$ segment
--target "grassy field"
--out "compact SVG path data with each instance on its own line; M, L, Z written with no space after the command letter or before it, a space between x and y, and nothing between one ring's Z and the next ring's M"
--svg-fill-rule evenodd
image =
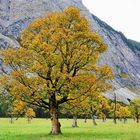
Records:
M140 140L140 124L137 124L132 121L134 120L129 120L128 119L127 124L123 124L123 122L118 122L117 126L113 124L112 120L108 120L105 122L100 121L102 120L97 120L98 125L97 126L93 126L91 120L87 120L87 123L84 123L84 120L80 119L78 121L79 127L77 128L72 128L71 125L72 120L60 119L60 123L61 121L63 135L55 136L48 135L49 132L51 128L50 121L49 119L33 119L32 123L30 124L27 123L27 119L23 119L15 120L13 125L8 122L11 121L7 118L3 119L4 118L0 119L0 140Z

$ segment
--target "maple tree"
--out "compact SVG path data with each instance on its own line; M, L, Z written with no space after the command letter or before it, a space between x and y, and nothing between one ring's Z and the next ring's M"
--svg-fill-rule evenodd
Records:
M65 103L64 105L63 103L63 107L61 111L62 113L72 115L73 119L72 123L72 127L78 127L77 118L81 111L80 104L78 102L74 102L75 100L74 101Z
M15 116L17 121L19 117L21 117L26 116L28 119L28 123L30 123L32 118L35 117L35 113L33 109L30 107L27 106L29 105L24 102L18 99L19 100L14 99L16 100L11 101L13 100L8 101L12 103L8 104L10 105L7 111L9 116L10 116L11 120L10 119L10 123L13 123L13 119Z
M111 106L110 110L111 108L110 112L112 116L113 114L113 121L115 125L117 122L116 118L117 120L117 118L116 114L118 109L120 106L119 102L118 104L117 101L117 96L115 92L114 91L114 96L113 94L114 98L113 101L110 106Z
M116 120L118 116L119 112L119 108L122 106L115 100L115 102L112 102L110 106L110 116L114 118L113 119L114 124L117 124L117 120Z
M97 112L96 110L96 114L103 120L103 123L106 119L107 115L110 110L110 106L108 100L108 99L103 96L100 95L98 98L97 103L98 101L98 104L96 108Z
M20 100L14 100L12 104L13 106L13 110L12 111L14 115L15 113L15 117L16 115L18 119L19 116L23 116L25 112L25 105L26 107L25 103Z
M84 115L86 110L88 109L88 107L86 103L86 99L84 99L85 97L84 96L80 96L78 99L69 101L62 105L62 107L61 112L67 114L72 115L73 118L72 123L72 127L78 127L78 122L77 121L78 115Z
M108 101L100 92L94 91L95 92L91 94L93 95L91 95L86 99L87 101L87 102L83 104L86 104L86 108L87 108L85 111L86 114L91 116L93 123L93 125L97 125L96 120L95 120L98 116L98 118L102 118L103 122L104 121L106 120L106 116L109 111L110 107Z
M31 121L31 119L32 119L36 116L35 111L31 108L29 108L27 109L25 114L28 119L28 123L32 122Z
M129 118L131 114L128 106L120 106L117 112L117 115L120 120L122 120L122 117L124 119L124 123L126 123L126 120L128 116Z
M107 47L98 34L90 30L90 26L86 18L80 15L80 10L74 7L70 7L61 12L56 12L50 13L45 17L36 19L24 29L19 39L19 42L21 46L20 48L8 48L2 51L1 53L3 61L6 65L12 67L9 73L0 77L1 87L8 89L9 92L16 100L20 100L29 104L49 110L50 115L52 124L52 129L50 134L61 134L60 124L58 118L58 107L62 104L70 100L78 99L78 98L83 95L87 96L93 93L92 91L104 92L112 87L107 81L112 79L113 75L110 67L106 65L102 66L97 66L96 64L101 54L107 50Z
M136 117L136 122L139 123L140 113L140 99L136 99L138 98L134 99L130 102L130 108L131 114L135 119Z

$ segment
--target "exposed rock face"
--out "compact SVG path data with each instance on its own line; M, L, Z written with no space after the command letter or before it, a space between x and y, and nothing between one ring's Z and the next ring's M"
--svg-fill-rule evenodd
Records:
M0 48L5 48L9 46L14 47L20 47L19 43L15 40L3 35L3 34L0 33Z
M130 95L131 93L127 90L129 89L139 93L140 89L140 54L138 50L137 49L137 53L131 48L131 44L128 45L128 41L122 33L116 31L95 16L90 13L87 8L83 5L81 0L0 0L0 42L1 40L0 45L1 48L14 45L18 46L18 44L15 40L19 37L20 33L34 18L46 16L48 12L56 11L60 11L69 6L75 6L81 9L81 11L82 15L86 16L90 23L91 27L92 30L95 31L100 34L100 35L105 42L108 46L108 51L101 58L99 64L108 64L111 66L116 77L112 82L114 86L115 89L121 89L125 87ZM136 96L129 96L129 97L122 93L121 98L120 97L119 93L118 96L118 100L120 100L124 98L132 98Z
M130 40L129 40L120 32L115 31L115 30L104 22L99 19L95 16L93 14L93 18L100 27L98 31L97 31L108 46L108 51L104 54L100 60L100 63L105 63L111 66L115 74L115 78L112 82L114 86L114 90L116 90L117 92L118 100L120 101L124 101L123 96L126 99L132 99L133 97L136 98L136 96L131 96L131 95L135 95L130 92L131 89L134 92L139 94L140 88L140 55L139 57L140 50L138 49L139 47L137 41L135 47L134 46L134 42ZM123 92L128 93L127 95L131 94L129 98ZM118 94L118 91L123 95ZM125 104L126 103L128 102L125 100ZM112 97L107 95L107 96L112 98ZM124 89L124 90L122 89L123 87ZM122 90L118 90L119 89L120 89Z

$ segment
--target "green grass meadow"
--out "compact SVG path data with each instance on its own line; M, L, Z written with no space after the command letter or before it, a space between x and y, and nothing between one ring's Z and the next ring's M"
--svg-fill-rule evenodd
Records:
M123 124L123 122L118 122L118 124L113 124L112 120L108 120L105 122L100 121L102 120L97 120L98 125L97 126L93 126L92 124L92 120L88 119L86 124L83 119L79 119L78 122L79 127L77 128L72 128L71 126L72 120L70 119L60 119L61 125L61 127L63 135L60 135L54 136L47 134L50 132L51 128L50 120L44 119L33 119L30 125L27 123L27 119L23 118L21 118L18 120L14 120L14 124L10 124L10 119L6 118L1 118L0 121L0 140L140 140L140 124L136 124L133 120L128 120L126 124Z

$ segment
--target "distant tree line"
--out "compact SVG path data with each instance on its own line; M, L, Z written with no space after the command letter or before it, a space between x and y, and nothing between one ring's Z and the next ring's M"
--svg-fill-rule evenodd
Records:
M93 97L88 98L85 100L81 99L68 102L59 107L59 117L62 118L66 118L68 119L73 118L73 122L72 126L74 127L78 126L77 120L78 118L82 118L86 120L91 118L93 121L93 125L97 125L96 120L97 119L102 119L104 123L105 122L107 118L115 120L114 123L117 123L117 120L122 121L126 123L127 118L131 118L138 123L139 123L140 115L140 99L134 99L130 101L130 105L127 105L123 103L108 99L105 97L99 94L99 96L97 93L96 97L92 98ZM20 117L35 118L33 117L40 118L48 118L50 117L49 112L47 112L42 108L37 108L34 106L26 106L21 102L16 102L15 99L12 103L12 97L8 94L1 94L0 97L1 102L0 105L0 117L6 117L18 119Z

